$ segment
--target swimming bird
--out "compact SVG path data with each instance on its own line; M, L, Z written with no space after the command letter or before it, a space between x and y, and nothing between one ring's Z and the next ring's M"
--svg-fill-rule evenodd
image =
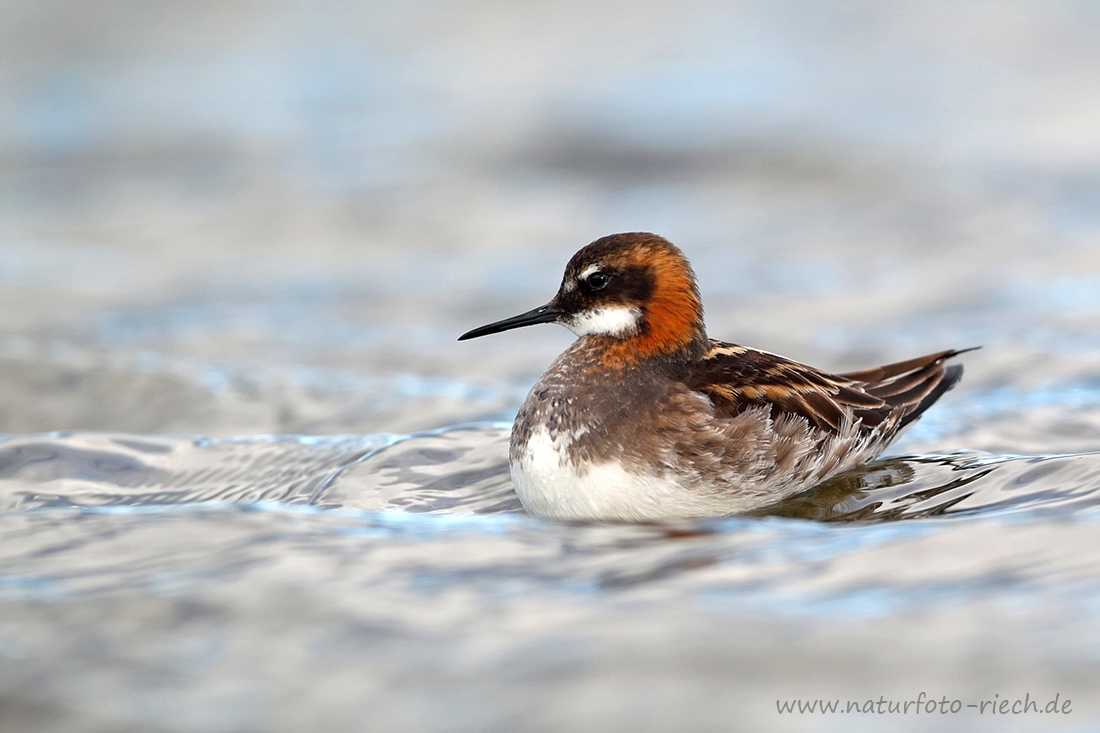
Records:
M961 378L962 366L943 363L967 350L948 350L860 372L832 374L771 353L708 338L695 274L683 253L666 239L651 233L623 233L603 237L580 249L568 262L560 288L548 305L474 329L460 336L461 341L534 324L559 322L579 338L554 361L529 392L513 424L509 454L511 478L524 508L533 515L564 520L643 521L731 515L761 508L806 490L838 474L872 460Z

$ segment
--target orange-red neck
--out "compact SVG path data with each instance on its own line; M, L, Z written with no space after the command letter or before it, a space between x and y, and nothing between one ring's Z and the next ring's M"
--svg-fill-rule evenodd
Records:
M639 332L632 337L609 344L606 357L609 363L635 363L689 349L695 345L705 350L706 339L702 306L693 275L685 262L678 258L668 257L658 261L654 268L654 288L643 308L642 319Z

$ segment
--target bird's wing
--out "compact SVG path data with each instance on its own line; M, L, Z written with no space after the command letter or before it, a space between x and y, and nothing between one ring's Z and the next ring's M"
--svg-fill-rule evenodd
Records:
M951 350L864 371L834 375L766 352L712 340L710 349L701 361L689 382L690 387L707 395L720 413L734 415L751 406L770 406L773 414L785 413L802 417L818 429L837 432L846 419L859 422L861 429L870 431L885 423L892 424L894 430L900 429L915 419L958 381L962 373L962 366L943 367L944 361L963 352Z

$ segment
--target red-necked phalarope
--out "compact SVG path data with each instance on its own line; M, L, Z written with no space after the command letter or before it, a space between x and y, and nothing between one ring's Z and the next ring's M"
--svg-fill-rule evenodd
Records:
M513 425L510 448L511 476L524 507L532 514L556 519L639 521L726 515L753 510L806 490L830 477L871 460L960 379L963 367L942 364L963 351L949 350L869 370L835 375L762 351L707 338L695 275L680 250L662 237L642 232L606 236L581 249L569 261L558 294L545 306L462 334L460 341L538 323L559 322L579 337L551 366L530 391Z

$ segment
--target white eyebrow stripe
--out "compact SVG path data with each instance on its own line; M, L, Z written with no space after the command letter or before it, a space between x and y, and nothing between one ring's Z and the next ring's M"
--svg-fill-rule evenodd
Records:
M602 265L598 263L591 265L588 267L578 275L578 280L583 281L592 274L602 269Z

